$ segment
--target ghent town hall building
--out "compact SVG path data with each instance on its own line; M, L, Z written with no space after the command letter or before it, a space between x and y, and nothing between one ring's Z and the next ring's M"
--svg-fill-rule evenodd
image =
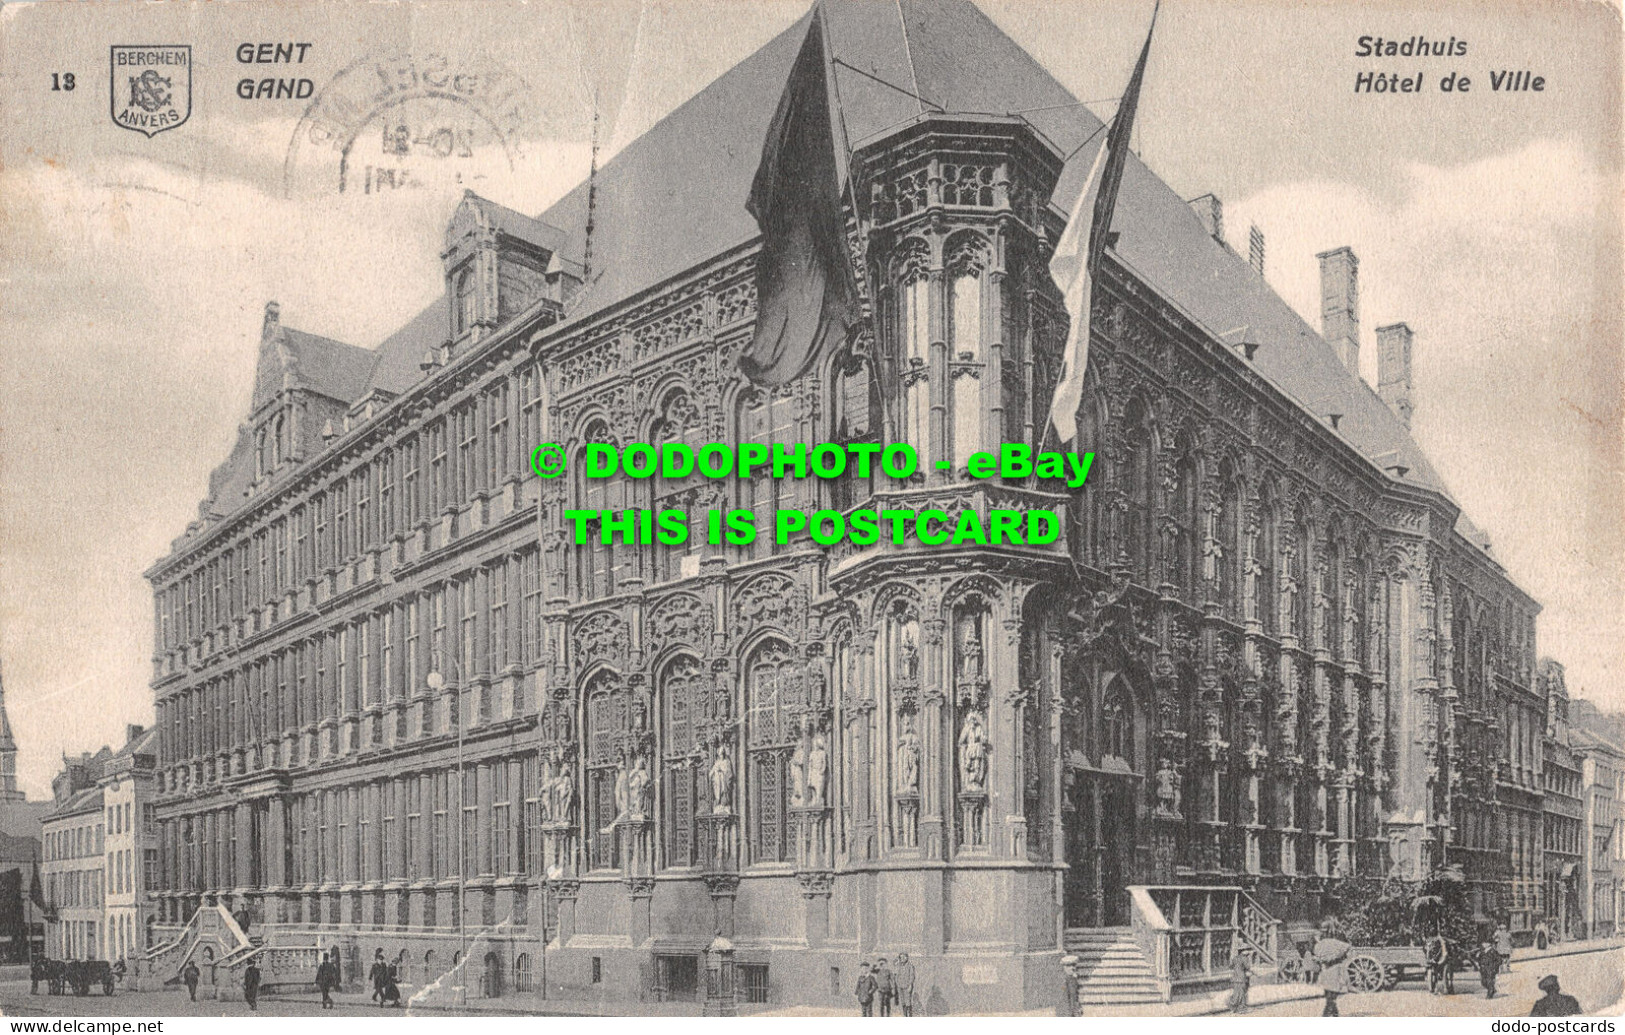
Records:
M1483 917L1527 920L1540 880L1539 744L1546 704L1533 693L1535 603L1508 579L1410 437L1410 328L1379 328L1379 390L1359 380L1357 260L1346 248L1322 254L1323 331L1308 327L1262 279L1262 240L1245 259L1225 245L1217 201L1186 202L1131 156L1096 297L1079 447L1097 453L1087 488L961 480L934 463L1042 435L1068 319L1045 263L1099 143L1098 120L968 2L895 5L832 0L819 6L830 59L829 117L854 154L846 209L868 328L781 389L756 387L736 367L756 315L758 226L744 206L777 100L816 21L806 17L634 141L597 174L589 272L586 184L534 219L466 194L444 236L445 296L372 350L293 330L267 305L251 409L194 522L147 574L155 591L162 918L152 968L179 967L186 923L204 905L277 949L336 948L354 981L379 947L418 985L460 964L466 994L645 1000L704 996L705 951L719 931L735 945L740 1001L848 1005L860 960L911 953L922 1007L956 1010L1050 1007L1061 997L1062 952L1132 937L1162 988L1225 967L1232 950L1267 955L1369 883L1459 863ZM1067 541L1045 546L744 546L575 546L564 509L714 509L863 507L1051 509L1065 516ZM534 444L556 440L575 458L585 443L909 441L927 474L908 482L538 480L526 468Z

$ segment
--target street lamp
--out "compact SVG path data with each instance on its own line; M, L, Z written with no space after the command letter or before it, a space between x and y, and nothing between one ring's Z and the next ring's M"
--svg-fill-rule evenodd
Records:
M459 956L465 971L462 985L463 993L461 998L466 999L466 976L468 968L465 919L466 905L465 814L464 732L465 726L462 704L462 671L455 658L438 649L431 649L431 664L437 658L452 665L456 679L455 711L457 738L457 787L456 791L457 825L458 884L457 913L459 945ZM427 674L425 680L428 687L438 693L447 686L444 676L436 668Z

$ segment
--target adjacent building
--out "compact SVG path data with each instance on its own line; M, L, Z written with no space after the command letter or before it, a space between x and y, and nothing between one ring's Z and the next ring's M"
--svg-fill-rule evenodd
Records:
M106 747L94 755L87 753L73 759L64 759L64 769L53 781L53 794L58 806L42 821L43 877L47 924L46 955L58 959L105 959L105 827L102 805L103 792L98 783L102 765L112 756Z
M469 193L455 208L441 246L446 294L373 349L298 332L267 305L250 411L195 520L147 574L155 593L160 937L214 903L274 927L273 940L338 947L352 977L380 946L414 983L456 970L471 996L530 993L545 949L551 996L681 1000L701 995L704 953L719 931L735 946L742 1000L845 1005L861 959L908 950L933 1005L957 1011L1054 1006L1073 933L1166 919L1172 980L1214 965L1198 933L1222 900L1232 936L1257 937L1272 916L1300 929L1339 909L1344 889L1460 863L1480 914L1528 925L1540 899L1546 701L1535 678L1535 603L1511 581L1410 436L1412 329L1378 328L1379 391L1360 381L1359 260L1345 247L1321 254L1322 325L1304 322L1224 239L1217 199L1188 204L1132 156L1097 287L1077 449L1097 455L1087 487L964 478L969 455L1041 434L1061 367L1068 317L1046 265L1103 135L1095 117L968 2L919 7L827 2L626 147L597 174L590 256L586 184L534 219ZM839 146L859 324L784 385L753 384L736 364L758 320L761 231L745 206L781 95L797 110L785 147ZM588 480L578 474L585 445L913 443L923 472L907 479ZM775 509L1051 510L1064 520L1062 542L965 548L774 541ZM578 546L566 510L645 510L751 511L765 534L748 544L604 542L597 522ZM531 447L552 440L574 460L567 476L539 481L525 469Z
M1582 937L1585 930L1585 895L1582 889L1589 841L1583 755L1575 750L1570 720L1570 702L1563 665L1550 658L1542 658L1538 680L1547 702L1547 717L1543 750L1542 895L1539 909L1550 934L1564 941Z
M1620 848L1622 817L1625 813L1625 750L1616 742L1588 728L1574 733L1576 749L1583 754L1582 785L1585 796L1587 844L1582 877L1583 910L1588 936L1593 937L1610 937L1620 933L1620 910L1625 878L1625 861Z
M43 820L43 889L48 921L46 954L61 959L124 959L150 945L148 926L155 918L149 875L157 866L157 846L150 817L155 780L157 731L134 725L127 727L125 744L116 752L108 748L64 762L64 768L52 784L58 806Z

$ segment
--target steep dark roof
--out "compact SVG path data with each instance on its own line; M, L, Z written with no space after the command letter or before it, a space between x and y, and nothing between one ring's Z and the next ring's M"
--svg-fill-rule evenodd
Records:
M302 388L348 403L359 397L365 388L378 358L378 352L284 326L271 327L262 343L252 405L256 410L285 387Z

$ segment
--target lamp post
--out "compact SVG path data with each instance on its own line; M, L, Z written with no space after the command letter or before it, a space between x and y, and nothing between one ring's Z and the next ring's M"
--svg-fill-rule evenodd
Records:
M466 975L468 971L465 918L466 906L466 861L465 857L464 752L465 719L462 706L463 682L461 669L455 658L438 649L431 649L431 664L438 658L442 662L449 662L454 670L456 695L455 706L457 741L457 784L456 795L457 817L457 890L457 917L459 948L458 955L465 972L461 999L466 999ZM445 677L436 668L427 674L426 683L430 689L439 692L446 687Z

